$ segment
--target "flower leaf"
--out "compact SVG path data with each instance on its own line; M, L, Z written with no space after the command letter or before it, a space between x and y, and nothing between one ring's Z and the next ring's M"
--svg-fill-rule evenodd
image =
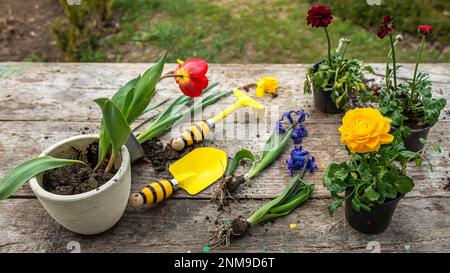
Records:
M131 80L116 92L113 96L111 100L123 113L127 112L131 102L133 95L134 88L136 84L139 80L141 76L139 76ZM99 162L103 162L107 155L109 148L111 144L104 125L104 121L102 120L100 128L99 137Z
M250 150L244 149L242 149L236 153L228 167L226 172L225 175L225 176L229 176L233 175L239 163L242 159L248 159L252 161L253 162L255 162L255 158L253 154Z
M413 189L414 185L414 183L412 179L410 177L406 176L399 176L396 181L395 184L396 187L398 192L402 193L400 194L405 194L409 192Z
M225 97L232 93L231 92L215 92L209 95L204 98L202 98L201 102L189 108L183 107L189 105L191 101L185 101L181 98L185 98L189 100L192 99L183 95L181 96L165 110L157 116L155 120L137 137L138 142L143 143L155 137L159 136L171 128L176 122L180 120L184 117L193 113L201 109L204 109L208 106L213 104L224 97ZM203 91L206 92L208 88Z
M13 169L9 171L1 181L0 184L0 200L7 199L13 194L24 184L29 180L39 174L46 171L57 168L65 166L72 164L87 164L83 162L78 160L56 158L48 156L43 157L39 157L25 162Z
M115 154L119 151L122 146L126 143L128 138L131 131L129 126L125 118L122 113L115 105L112 101L106 98L99 98L94 101L98 104L102 111L103 117L103 123L108 136L112 147L112 153Z
M369 200L374 202L378 200L380 198L380 194L373 189L372 186L370 186L365 189L363 197Z
M328 211L331 216L333 216L336 210L341 206L344 201L344 199L339 199L337 200L336 200L331 204L327 207Z
M279 143L275 144L276 139L275 135L279 135L277 131L274 132L266 143L264 149L268 149L270 150L265 150L259 161L255 163L245 175L244 177L247 179L250 179L262 171L277 159L283 151L289 140L293 131L292 127L283 137Z
M299 206L305 202L311 195L314 190L315 186L312 184L306 184L302 181L299 183L295 183L300 179L300 173L291 179L288 185L280 195L275 198L264 205L249 217L248 220L251 223L257 223L280 217L286 215ZM287 195L293 192L295 193L290 199ZM296 189L292 189L292 187L297 187Z
M130 125L135 119L141 115L144 110L145 110L154 94L156 85L159 81L164 67L165 59L167 55L167 51L154 66L147 70L137 82L133 92L133 96L126 112L124 112L124 116Z
M132 91L134 90L137 83L140 80L141 76L139 75L138 77L134 78L128 82L114 94L111 100L123 113L127 112L130 105L133 97L133 93Z

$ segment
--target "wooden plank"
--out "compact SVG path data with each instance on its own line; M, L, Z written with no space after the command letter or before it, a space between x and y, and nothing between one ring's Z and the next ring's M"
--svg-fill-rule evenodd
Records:
M263 204L261 200L244 201L238 206L233 207L232 213L217 214L214 205L204 200L170 200L157 208L135 209L128 209L117 225L103 234L94 236L79 236L65 229L51 219L35 199L15 199L0 202L0 252L67 252L68 243L78 242L82 252L201 252L215 226L213 222L231 219L240 215L248 216ZM346 222L341 208L334 217L329 217L326 207L330 200L310 200L288 216L264 225L255 225L248 236L233 242L230 248L214 250L224 252L371 252L367 248L368 242L375 241L379 243L381 252L449 252L450 238L450 198L406 198L400 202L390 226L384 233L377 235L365 235L355 231ZM298 223L298 228L293 230L289 228L289 223Z
M92 100L99 97L111 97L114 92L129 80L145 70L150 64L103 64L99 63L83 64L63 63L59 64L41 63L0 63L0 120L51 120L74 121L99 120L100 112ZM303 94L304 77L306 65L233 65L211 64L209 74L211 82L220 82L221 89L228 90L236 87L255 82L261 77L269 75L279 78L281 87L280 96L273 100L267 96L261 101L269 105L280 105L280 111L285 111L300 107L307 109L319 120L323 122L336 122L340 116L326 115L314 110L312 106L312 96ZM434 84L434 92L436 96L449 98L450 94L448 90L450 64L427 64L420 67L422 71L431 73L431 78ZM154 101L180 94L175 82L169 79L158 84L158 91ZM413 64L406 64L399 73L399 78L410 78L412 74ZM233 102L234 98L230 97L218 102L214 108L216 112ZM384 70L384 65L374 64L377 76L370 76L381 82L381 76ZM173 68L175 64L166 64L166 72ZM446 109L450 109L449 104Z
M12 122L0 122L0 157L3 162L0 167L0 178L4 175L6 171L23 161L38 155L43 150L52 144L65 138L83 133L96 132L98 122ZM429 141L441 143L443 154L437 154L430 151L428 155L434 165L433 173L426 167L419 168L411 167L409 171L416 183L415 190L408 195L413 196L448 196L448 191L443 191L443 185L448 182L449 159L448 154L450 150L450 122L440 122L430 132ZM311 123L307 125L310 136L304 140L304 147L309 150L317 159L320 165L344 161L348 157L339 140L338 124L325 124ZM272 166L241 188L237 196L241 198L272 198L281 192L290 178L284 162L290 157L287 149L281 157ZM257 154L261 154L261 150L268 135L262 135L258 138L247 138L243 140L215 140L204 145L214 146L227 151L228 155L232 156L239 150L243 148L251 149ZM153 179L160 179L167 178L168 173L155 173L150 164L138 164L133 167L133 190L137 190ZM323 174L323 170L319 170L307 179L319 186L314 196L320 198L329 196L321 181ZM216 185L214 185L194 198L210 198ZM27 184L22 190L18 192L16 196L34 196ZM184 191L178 191L174 197L181 198L189 197ZM171 137L169 133L162 138L167 143ZM244 124L238 124L238 129L243 130ZM242 173L244 167L237 169ZM294 145L290 144L289 149Z
M81 252L170 252L201 251L215 220L231 219L239 215L248 215L263 204L266 198L272 198L281 192L289 179L284 163L288 156L287 151L276 163L242 189L238 195L240 203L232 203L231 211L218 215L215 206L207 201L212 195L213 186L192 199L180 190L173 199L155 208L128 209L118 225L106 233L95 236L80 236L66 230L52 220L34 197L27 185L13 199L0 201L0 252L65 252L70 241L80 242ZM346 223L341 209L334 218L329 217L325 207L331 202L328 192L321 185L322 170L317 172L308 180L318 185L313 198L291 215L264 226L255 226L251 235L234 243L228 252L247 251L300 252L309 251L334 252L338 251L367 252L367 242L378 241L382 252L428 252L447 251L450 244L449 194L441 188L448 180L450 142L449 129L450 107L448 104L441 120L430 133L430 140L440 142L444 154L429 154L434 165L434 173L425 168L411 168L410 172L415 180L417 186L400 204L389 229L381 235L367 236L352 230ZM48 146L69 136L98 131L99 112L91 99L103 96L110 97L122 84L147 68L149 64L56 64L0 63L0 160L0 178L10 168L22 161L37 155ZM269 109L274 113L270 125L280 112L302 107L309 111L312 117L306 122L311 136L305 140L304 146L313 153L321 164L345 160L347 156L339 142L337 130L341 115L326 115L313 110L312 96L302 94L305 65L212 65L210 69L211 82L220 81L222 89L228 89L255 81L262 76L275 76L279 78L283 87L278 98L265 97L262 102L275 108ZM249 148L259 153L270 131L270 126L259 133L259 137L248 135L244 139L223 140L217 139L207 144L225 149L231 155L241 148ZM421 70L431 73L435 96L449 98L450 64L427 64L421 66ZM165 178L163 173L156 174L150 165L142 164L133 167L133 189L136 190L151 179ZM168 80L161 83L154 101L180 93L173 81ZM226 131L246 132L247 119L240 119L234 122L230 117ZM209 117L234 101L232 96L205 111L205 116ZM413 64L406 64L399 74L402 79L411 78ZM384 69L384 65L375 65L376 72L375 79L380 82ZM300 227L292 231L288 224L298 222ZM168 142L171 135L167 134L163 139ZM174 64L169 64L165 67L170 69Z

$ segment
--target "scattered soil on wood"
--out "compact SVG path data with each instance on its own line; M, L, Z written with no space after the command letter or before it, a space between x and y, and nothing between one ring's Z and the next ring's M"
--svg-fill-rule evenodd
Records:
M443 188L445 191L450 191L450 177L447 177L447 181L445 185L444 184Z
M54 19L64 14L62 6L56 0L38 0L30 1L2 0L0 3L0 10L2 11L0 15L0 61L22 61L33 54L38 56L44 60L52 61L57 60L59 54L58 50L54 44L54 37L51 31L51 25Z
M164 145L160 139L154 138L142 144L145 154L145 158L150 161L155 171L160 172L167 170L168 166L175 161L194 149L196 145L189 146L182 151L181 152L177 152L172 149L169 144Z
M73 148L75 155L73 159L77 159L86 162L89 166L79 164L75 164L48 171L44 173L43 182L44 189L52 193L62 195L72 195L87 192L96 189L110 180L116 172L114 169L111 173L103 173L107 163L106 161L97 172L93 173L92 170L98 162L98 142L93 142L88 148L86 152L82 152Z

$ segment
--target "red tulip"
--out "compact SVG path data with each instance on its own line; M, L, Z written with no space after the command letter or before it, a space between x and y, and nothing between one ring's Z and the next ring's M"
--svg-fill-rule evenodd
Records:
M381 39L382 39L389 33L394 31L395 29L395 24L393 19L389 16L384 16L381 23L379 31L377 34L377 36Z
M180 63L174 73L176 76L176 82L178 83L181 90L186 96L193 97L197 97L201 95L203 90L208 86L208 79L205 74L206 74L208 69L208 64L202 59L195 58L184 61L176 60Z
M308 12L307 20L307 24L317 28L318 27L326 27L331 23L332 19L333 19L331 10L325 5L317 4L319 5L314 5Z
M420 25L418 29L419 33L426 36L430 35L432 32L432 26L428 25Z

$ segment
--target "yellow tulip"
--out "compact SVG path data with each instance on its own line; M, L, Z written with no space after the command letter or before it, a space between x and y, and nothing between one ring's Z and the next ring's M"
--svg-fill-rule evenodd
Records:
M265 77L258 80L258 81L256 89L256 96L259 97L263 97L265 93L275 94L278 87L279 87L278 83L278 79L273 77Z
M342 120L342 125L339 129L341 135L340 139L349 149L353 153L364 153L378 151L382 144L388 144L392 142L394 138L389 132L390 130L390 120L382 115L377 109L369 108L355 108L357 109L350 110L345 114Z

